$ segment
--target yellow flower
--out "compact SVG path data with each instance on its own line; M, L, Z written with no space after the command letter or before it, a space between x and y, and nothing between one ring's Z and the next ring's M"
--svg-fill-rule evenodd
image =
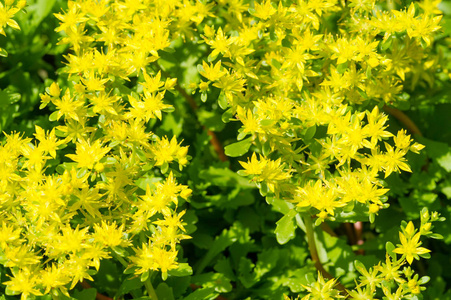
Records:
M228 73L225 71L221 71L221 60L220 60L213 66L212 62L209 66L204 60L203 62L202 69L199 73L206 78L211 81L215 81Z
M39 281L39 277L32 271L28 268L25 267L14 273L10 281L3 282L4 285L6 285L8 289L12 291L17 293L21 293L21 300L25 300L28 299L28 296L33 295L37 296L42 295L38 288Z
M78 168L82 168L85 167L89 169L93 169L95 164L99 162L110 150L112 148L106 147L102 147L102 143L98 139L91 144L91 142L88 138L88 140L81 140L76 143L76 154L67 154L66 156L78 163Z
M415 229L413 224L410 220L403 233L401 231L399 234L401 244L398 244L396 249L393 250L394 253L400 254L406 259L409 264L411 264L414 258L419 260L419 255L425 254L431 251L423 247L420 247L422 243L419 240L422 234L418 233L415 234Z
M242 122L243 126L243 133L252 133L250 134L258 133L262 133L264 132L260 124L262 120L262 118L260 117L250 109L246 110L240 106L240 107L237 108L237 118Z
M74 1L69 1L68 4L68 11L63 14L59 13L58 14L54 14L56 18L60 20L60 26L54 30L58 31L66 31L70 30L75 31L77 30L77 24L82 23L88 20L88 18L84 16L85 14L84 12L79 9L79 5Z
M334 289L337 279L335 278L331 279L326 282L320 272L318 272L318 280L309 286L303 286L309 294L302 298L302 300L308 300L312 299L314 300L318 299L327 300L333 300L341 298L346 298L340 294L338 290Z
M121 246L125 247L131 244L130 243L124 234L125 223L118 227L114 221L110 224L102 220L101 225L97 224L94 224L94 232L93 236L95 240L102 243L106 246L111 247Z
M256 153L253 153L250 162L248 158L248 163L240 161L241 166L245 169L245 174L250 175L260 175L263 171L263 170L266 165L267 161L261 156L260 155L260 160L257 159L257 157Z
M40 127L36 125L35 128L36 133L35 134L36 139L40 141L38 148L42 150L44 153L48 153L54 158L56 158L56 151L58 147L59 146L65 142L62 140L58 141L55 135L55 128L52 129L51 132L46 134L44 130Z
M231 37L227 38L223 31L223 30L220 26L216 33L215 39L213 40L207 40L206 42L214 49L210 55L215 58L218 54L222 53L222 54L230 52L229 51L229 46L234 42L235 38Z
M184 146L184 147L180 146L180 143L177 143L175 136L169 141L167 137L158 138L151 147L151 151L156 161L155 166L161 166L165 163L169 163L175 160L179 161L179 164L183 165L187 163L186 156L188 147Z
M47 267L41 271L39 275L41 283L45 289L44 294L49 293L51 289L59 288L66 295L68 294L66 289L64 286L70 282L70 276L65 271L62 267L55 264L51 264L53 265Z
M383 168L385 172L385 178L389 176L392 172L400 172L400 169L405 171L412 172L409 166L405 161L407 160L405 157L406 151L398 148L394 148L390 145L388 143L384 143L387 150L387 152L383 157L384 163Z
M141 274L148 271L161 270L163 274L166 274L169 270L177 268L178 265L176 261L177 251L173 249L169 250L149 244L145 244L143 243L141 248L136 250L135 256L131 258L132 262L137 266L136 274Z
M7 36L6 35L4 29L7 25L15 29L20 30L18 23L14 20L12 18L23 7L12 7L4 6L0 1L0 34Z
M266 0L264 3L263 1L261 5L257 2L254 3L255 11L252 15L263 20L265 20L269 18L271 16L276 13L277 10L272 6L271 1L272 0Z

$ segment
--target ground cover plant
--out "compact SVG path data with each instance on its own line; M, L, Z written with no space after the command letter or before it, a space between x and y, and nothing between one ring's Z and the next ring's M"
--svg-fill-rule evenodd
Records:
M450 63L451 3L446 1L296 0L275 1L227 0L209 1L153 0L7 0L0 3L0 125L2 132L0 157L0 299L451 299L451 279L445 267L450 263L451 134Z

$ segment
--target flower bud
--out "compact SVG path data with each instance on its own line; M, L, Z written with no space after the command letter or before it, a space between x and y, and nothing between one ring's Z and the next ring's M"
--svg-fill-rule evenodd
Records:
M96 172L100 173L104 171L104 164L100 163L97 163L94 168Z
M170 79L168 78L165 83L165 84L164 88L168 90L172 89L176 84L177 80L177 78L172 78Z
M49 93L51 96L56 98L59 97L60 93L61 93L61 89L60 89L58 84L55 82L53 82L50 87L49 89Z
M431 223L427 223L423 225L421 229L423 230L421 231L428 232L431 228Z
M186 200L192 193L192 190L188 188L185 189L180 192L180 197L181 197Z
M378 212L380 209L378 205L373 203L374 204L370 204L369 207L369 213L373 214Z
M17 4L17 8L19 9L23 9L26 5L26 3L27 5L26 0L20 0Z

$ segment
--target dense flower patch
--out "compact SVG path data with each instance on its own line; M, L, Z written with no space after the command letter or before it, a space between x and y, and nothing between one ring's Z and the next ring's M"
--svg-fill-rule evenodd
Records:
M434 257L427 269L423 259L430 259L440 247L424 237L449 241L446 200L450 197L451 149L448 141L433 137L434 119L425 122L426 139L414 122L428 115L428 108L448 104L449 9L438 1L343 1L327 0L269 1L226 0L214 1L144 0L10 1L0 3L0 33L13 37L0 50L6 61L35 56L34 62L17 64L20 80L0 78L4 136L0 149L0 270L3 299L284 299L295 297L306 299L421 299L422 294L435 295L425 288L431 276L439 281L448 275L434 269ZM46 47L17 49L14 43L33 38ZM411 108L411 118L403 112Z

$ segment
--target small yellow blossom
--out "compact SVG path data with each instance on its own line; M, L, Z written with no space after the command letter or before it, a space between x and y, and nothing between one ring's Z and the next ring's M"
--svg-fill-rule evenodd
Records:
M96 163L97 163L110 151L110 147L103 147L101 141L97 140L92 143L89 139L87 140L81 140L77 143L76 154L67 154L66 156L78 163L78 167L81 168L85 167L89 169L93 169Z
M401 232L399 233L400 243L397 248L393 250L394 253L401 254L406 260L411 265L414 258L418 260L420 255L425 254L431 251L419 245L423 244L419 241L421 234L419 232L415 234L415 229L413 224L410 220L403 233Z

